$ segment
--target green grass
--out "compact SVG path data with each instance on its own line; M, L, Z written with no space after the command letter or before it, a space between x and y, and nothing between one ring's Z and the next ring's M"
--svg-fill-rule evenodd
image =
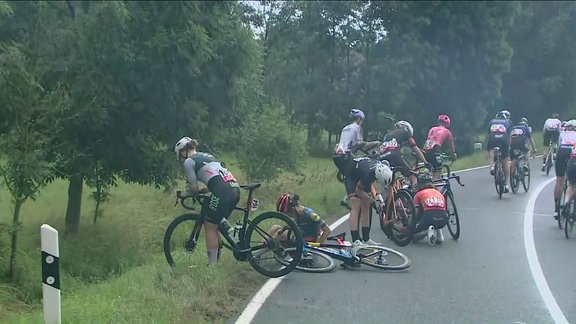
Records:
M86 197L83 201L83 210L79 239L61 238L60 244L63 323L178 323L223 322L238 312L241 305L267 279L251 269L248 263L236 261L229 251L224 251L221 264L208 269L203 245L199 246L194 256L196 260L194 268L171 270L166 263L161 248L165 228L174 217L184 212L182 206L174 207L174 194L146 186L121 184L112 190L112 200L103 205L103 216L95 226L91 222L95 204ZM28 202L23 206L21 218L23 225L20 234L18 257L19 280L16 285L0 283L0 323L42 323L39 250L39 226L45 222L59 229L63 229L67 195L67 182L56 181L43 190L37 201ZM331 159L309 158L299 174L285 173L272 183L265 183L256 191L255 198L261 199L261 211L272 209L278 196L286 190L300 193L302 203L316 209L330 222L347 212L338 204L344 193L343 186L335 178L336 171ZM482 166L487 162L483 151L458 159L453 166L453 170ZM0 229L10 222L11 209L10 196L2 189L0 196ZM8 262L2 257L8 250L8 236L5 228L0 236L0 270L5 271ZM236 164L229 162L230 168L240 180L244 178ZM541 153L541 134L535 134L536 142ZM88 197L88 187L83 196ZM240 215L234 214L233 220Z

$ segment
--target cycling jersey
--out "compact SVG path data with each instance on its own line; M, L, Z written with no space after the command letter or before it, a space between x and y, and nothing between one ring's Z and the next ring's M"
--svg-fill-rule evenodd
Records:
M543 127L543 131L559 131L561 127L562 121L557 118L548 118L545 122Z
M406 129L402 128L397 128L386 134L384 138L383 142L380 148L380 153L383 154L392 151L400 151L402 147L406 146L413 147L417 145L414 139Z
M184 162L184 170L190 187L194 185L198 185L198 180L207 186L211 193L210 197L205 200L200 211L207 221L218 225L223 218L228 218L230 214L238 202L240 197L239 186L235 177L219 162L211 155L207 153L199 152L187 158Z
M335 150L334 154L341 154L346 153L351 151L354 153L358 148L358 143L363 141L362 131L360 125L356 123L351 123L343 128L341 132L340 141Z
M512 128L512 126L510 120L504 119L492 119L489 124L489 130L490 134L501 135L505 135L505 134L509 135Z
M512 127L510 121L506 119L492 119L489 124L489 134L487 142L487 151L492 151L495 147L499 147L502 158L507 158L509 155L509 149L510 147L509 142L510 138L509 137Z
M451 151L454 152L454 145L453 136L450 130L443 126L438 125L431 128L429 131L427 139L423 147L423 150L431 150L437 148L441 148L445 141L449 142L451 146Z
M561 132L559 138L558 142L560 147L568 148L572 149L572 148L576 142L576 131L564 131L566 132Z
M318 237L321 233L323 228L327 225L323 219L312 209L304 206L303 214L297 215L296 222L304 240L307 241L316 241Z
M525 141L531 139L531 133L529 127L526 125L518 125L513 127L511 131L511 135L512 141L516 140L520 140Z

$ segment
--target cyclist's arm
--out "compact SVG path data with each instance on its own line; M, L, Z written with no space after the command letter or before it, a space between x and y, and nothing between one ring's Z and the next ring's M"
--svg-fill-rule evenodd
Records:
M453 136L452 132L449 131L448 134L448 138L450 145L451 153L453 157L455 154L455 145Z
M415 145L410 148L414 151L420 161L427 162L427 161L422 152L417 145Z
M320 243L321 243L325 242L326 238L331 234L331 230L329 226L323 221L322 222L322 233L318 239L317 241Z
M193 159L186 159L184 163L184 169L187 180L187 189L189 193L195 194L199 192L200 190L198 181L195 170L195 163Z

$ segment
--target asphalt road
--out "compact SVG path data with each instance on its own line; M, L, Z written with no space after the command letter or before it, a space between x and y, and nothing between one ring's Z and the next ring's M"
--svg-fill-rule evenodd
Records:
M285 277L257 311L250 323L555 323L549 310L551 297L541 293L542 283L547 284L560 310L560 317L556 314L556 320L562 322L563 316L570 322L576 323L576 280L571 280L576 272L576 240L568 241L553 219L552 183L546 186L539 195L531 199L536 201L533 216L534 244L545 280L540 280L540 287L531 271L524 230L525 213L531 197L539 186L550 179L539 172L540 159L531 160L532 182L529 193L506 194L499 200L487 168L459 173L466 187L453 186L459 211L462 230L460 240L454 242L445 228L446 241L441 245L430 247L424 242L400 248L387 238L377 225L372 229L371 237L408 255L413 263L409 270L399 273L383 272L365 267L355 270L344 270L337 267L332 273L316 274L293 272ZM333 230L335 234L349 230L347 222Z

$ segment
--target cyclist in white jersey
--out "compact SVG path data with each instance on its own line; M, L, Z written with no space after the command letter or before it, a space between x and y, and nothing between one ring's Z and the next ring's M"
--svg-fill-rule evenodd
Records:
M559 200L563 189L564 179L569 159L570 160L572 152L572 148L576 142L576 120L572 120L567 122L565 126L566 130L561 132L558 140L559 146L557 153L556 161L555 165L556 181L554 192L555 210L557 213L559 205ZM558 217L556 213L554 217Z
M211 192L211 196L203 201L201 212L204 217L204 224L207 253L209 264L214 264L218 261L220 236L218 231L221 224L229 225L227 220L240 198L239 186L235 177L218 161L211 154L195 151L198 144L197 140L188 137L184 137L177 142L174 149L177 159L183 161L184 170L187 180L187 189L189 194L193 194ZM208 187L201 189L199 188L199 182L203 183Z
M541 171L544 172L546 163L546 158L549 153L550 146L550 142L554 143L554 144L558 143L558 139L562 125L562 121L557 117L559 117L558 113L553 113L550 118L545 121L543 128L543 143L544 147L543 154L543 165ZM556 154L556 152L553 153Z

